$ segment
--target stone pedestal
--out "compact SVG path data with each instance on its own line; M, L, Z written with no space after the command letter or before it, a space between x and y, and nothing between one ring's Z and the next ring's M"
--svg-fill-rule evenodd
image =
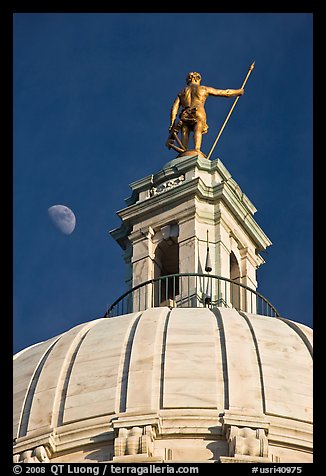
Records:
M194 151L188 151L179 157L169 162L157 174L146 177L131 184L132 194L126 201L128 206L118 212L123 224L111 233L128 255L131 267L132 287L155 277L164 270L164 265L157 256L157 251L164 241L167 248L169 244L178 244L178 262L173 269L178 269L178 273L205 273L205 267L207 248L207 231L209 239L209 245L212 268L211 274L234 280L255 290L257 286L256 270L265 260L258 254L272 244L253 218L256 209L234 180L219 159L211 161L197 154L191 155ZM225 289L220 296L228 306L232 307L231 296L231 289ZM168 235L172 227L176 231L173 236ZM238 298L244 300L246 295Z

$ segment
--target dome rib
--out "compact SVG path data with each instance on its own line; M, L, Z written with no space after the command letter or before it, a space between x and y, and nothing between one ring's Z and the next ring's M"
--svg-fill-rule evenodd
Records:
M159 408L162 409L164 408L164 389L165 367L165 356L167 341L167 333L169 321L171 315L171 311L170 309L165 318L163 332L161 351L161 359L160 372L161 376L160 380L159 397Z
M135 337L136 330L141 317L142 317L143 313L136 316L131 326L126 335L127 337L125 341L124 347L125 349L124 353L124 357L123 364L119 366L122 368L121 375L119 371L119 374L121 376L121 380L119 400L119 412L125 412L127 407L127 400L129 377L129 371L131 359L133 345Z
M13 438L19 438L26 434L30 415L30 411L36 387L41 371L50 352L55 344L62 336L57 336L49 340L41 343L37 346L33 345L24 352L20 352L18 357L14 358L13 376L14 382L18 382L15 388L14 403L15 410L13 417Z
M19 432L18 436L21 437L26 435L27 433L31 415L31 409L35 400L35 396L37 384L39 380L42 370L49 355L55 345L57 341L55 341L47 350L43 356L36 369L31 381L30 385L26 394L26 398L24 403L22 413L22 417L20 423Z
M265 415L266 411L266 397L264 388L265 388L264 382L264 378L260 353L259 347L256 335L253 327L250 321L247 316L244 312L239 311L239 315L245 320L250 330L255 348L256 354L257 363L259 375L259 376L261 395L262 411Z
M42 366L37 369L37 379L34 379L33 399L29 408L28 421L26 428L26 434L30 433L41 428L51 430L52 428L62 424L62 415L60 419L60 408L62 413L65 403L65 397L64 388L69 381L70 373L74 363L74 358L82 342L90 328L97 324L96 320L88 323L79 325L58 337L51 347L51 352L48 352Z
M305 326L301 325L301 327L299 324L284 318L278 317L277 318L285 323L295 331L299 336L302 340L306 346L310 354L312 359L313 359L313 352L312 339L312 335L311 337L311 341L308 336L304 331L309 332L310 329Z
M221 369L221 364L217 362L215 336L216 320L212 312L206 308L173 308L169 320L165 354L164 387L163 403L165 409L180 408L199 408L216 409L222 405L221 397L222 391L218 388L216 366ZM206 365L206 362L211 362L211 365Z
M213 308L211 311L215 317L216 323L217 337L219 341L220 349L221 360L223 381L224 393L223 391L224 397L224 409L227 410L229 409L229 400L230 402L229 394L229 390L228 367L228 362L226 348L226 344L225 346L226 341L223 321L222 316L218 308Z
M153 315L149 309L143 312L135 330L132 343L129 354L129 363L127 371L128 379L124 389L125 395L124 399L125 403L125 408L121 411L134 412L142 412L157 411L160 406L164 376L164 360L167 323L171 312L168 308L161 308Z
M63 425L64 412L64 408L67 396L67 391L72 370L80 348L84 340L92 327L98 323L94 321L91 326L83 326L83 327L68 345L67 353L59 374L58 385L54 399L52 421L52 427Z
M105 318L95 321L95 325L88 332L79 349L74 362L67 387L63 418L63 425L71 423L81 419L88 419L102 415L119 413L121 390L123 379L123 364L126 357L127 344L130 336L130 329L140 313L126 315L122 318Z
M305 342L292 326L288 325L283 319L268 318L243 312L251 323L258 344L264 387L266 407L265 411L266 415L272 415L310 422L312 421L312 398L311 391L312 359Z
M253 416L261 415L265 413L265 399L264 386L259 349L255 333L250 323L244 315L233 309L222 308L218 310L224 323L225 341L224 346L226 350L228 363L228 370L227 377L230 395L230 403L228 409L231 411L241 412L244 407Z

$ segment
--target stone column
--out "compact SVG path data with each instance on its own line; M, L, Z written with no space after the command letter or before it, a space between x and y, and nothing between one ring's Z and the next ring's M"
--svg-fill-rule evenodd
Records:
M150 227L146 230L138 230L131 233L129 238L133 251L131 260L132 268L132 287L154 278L154 262L152 237L154 233ZM133 308L133 312L135 312L143 310L150 306L151 293L149 287L148 286L141 287L134 291L132 298Z

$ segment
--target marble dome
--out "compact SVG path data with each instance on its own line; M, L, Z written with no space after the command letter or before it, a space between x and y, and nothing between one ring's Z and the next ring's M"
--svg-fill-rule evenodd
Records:
M312 331L309 327L287 319L240 312L230 308L180 308L158 307L112 318L101 318L79 325L60 335L25 349L14 356L14 461L19 462L43 461L60 462L220 462L312 462Z

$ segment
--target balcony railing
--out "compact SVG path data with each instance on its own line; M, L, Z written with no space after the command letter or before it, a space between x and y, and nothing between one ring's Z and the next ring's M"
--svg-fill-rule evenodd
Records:
M185 273L181 274L173 274L152 279L137 285L120 296L109 308L105 317L112 317L133 312L142 311L150 308L163 306L174 307L206 307L210 308L221 307L233 308L240 311L272 317L276 317L280 315L273 305L263 296L258 292L245 285L236 282L230 279L214 275L194 273Z

